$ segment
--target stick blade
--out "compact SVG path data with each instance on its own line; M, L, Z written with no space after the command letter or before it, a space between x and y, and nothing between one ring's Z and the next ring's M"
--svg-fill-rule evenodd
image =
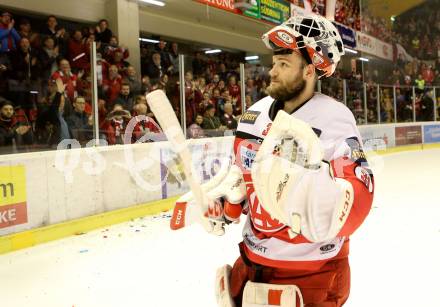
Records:
M173 109L171 104L166 95L162 90L155 90L146 95L147 102L159 123L164 130L168 127L181 127L179 122Z

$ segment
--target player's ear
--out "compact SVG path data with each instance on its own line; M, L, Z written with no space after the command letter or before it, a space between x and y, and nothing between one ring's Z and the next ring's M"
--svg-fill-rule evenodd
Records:
M306 64L303 70L304 78L315 78L315 66L311 64Z

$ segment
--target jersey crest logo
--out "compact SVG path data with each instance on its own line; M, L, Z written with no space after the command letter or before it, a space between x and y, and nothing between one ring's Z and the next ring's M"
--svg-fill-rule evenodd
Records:
M249 148L247 148L243 146L241 146L240 149L240 153L241 163L242 167L246 170L250 170L252 166L252 164L255 158L257 152L256 151Z
M259 231L269 233L274 233L279 231L286 226L270 216L268 212L266 212L259 202L258 198L257 198L256 194L253 189L249 189L248 194L250 214L252 222L253 227Z

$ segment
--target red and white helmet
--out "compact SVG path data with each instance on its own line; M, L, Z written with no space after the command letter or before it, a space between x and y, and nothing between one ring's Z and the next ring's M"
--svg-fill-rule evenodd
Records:
M322 72L317 75L320 77L324 76L328 77L332 75L342 55L345 54L343 43L339 33L335 26L328 20L320 15L296 16L292 17L280 25L275 27L263 35L262 40L268 48L274 50L275 53L287 50L292 50L302 55L308 63L313 64L317 70Z

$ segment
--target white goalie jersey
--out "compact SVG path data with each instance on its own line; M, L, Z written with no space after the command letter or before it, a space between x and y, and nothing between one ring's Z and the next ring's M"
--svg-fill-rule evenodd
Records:
M353 116L350 110L342 104L325 95L316 93L312 98L290 115L309 124L319 138L323 153L323 159L328 162L335 178L341 178L350 183L353 188L353 203L348 215L344 220L342 228L336 236L323 242L312 242L300 234L294 236L287 226L272 218L263 208L256 194L250 170L260 146L270 129L277 112L283 108L283 104L267 97L259 101L246 111L239 123L234 144L234 151L236 159L236 165L241 168L246 185L248 217L243 232L244 251L250 260L261 265L299 270L315 270L331 259L346 257L349 251L348 241L349 235L357 229L368 214L371 207L374 189L373 175L369 169L362 147L362 141ZM288 201L295 202L295 198Z

